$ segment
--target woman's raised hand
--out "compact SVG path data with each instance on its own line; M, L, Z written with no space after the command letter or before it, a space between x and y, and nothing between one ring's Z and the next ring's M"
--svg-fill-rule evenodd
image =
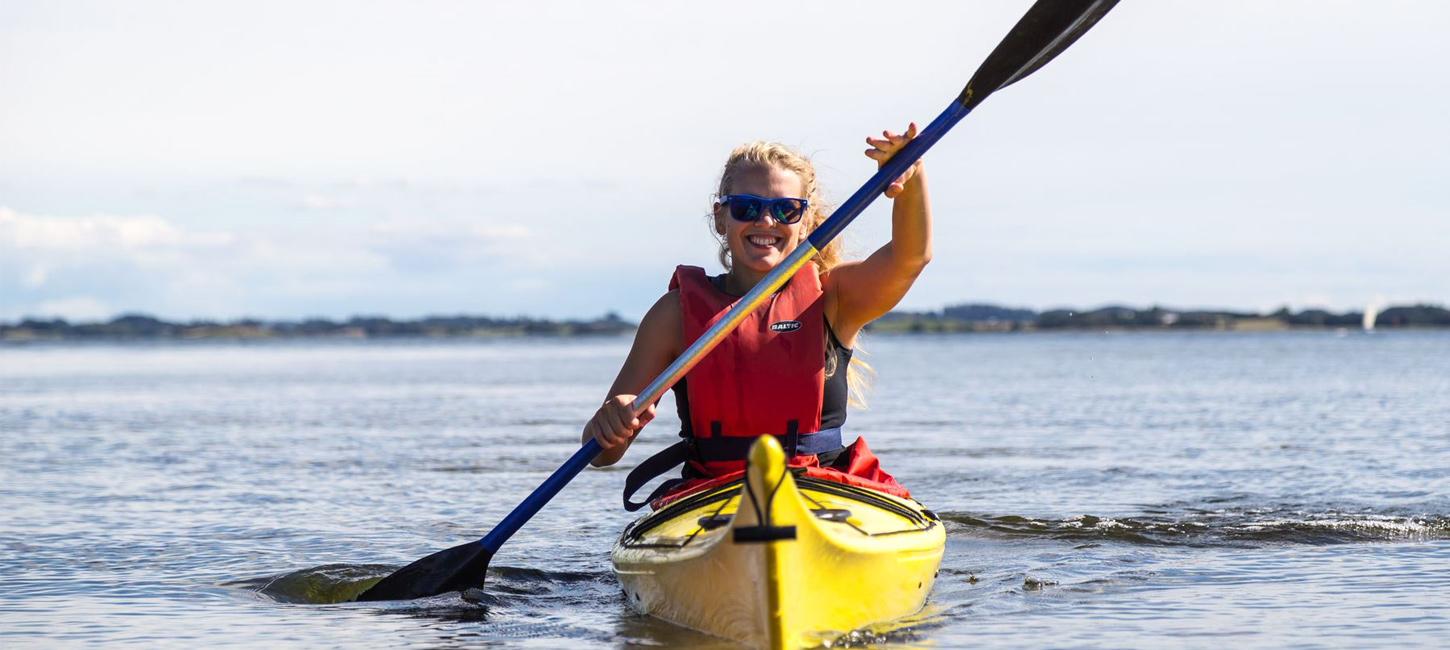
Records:
M585 439L592 438L598 441L606 453L611 452L622 453L639 431L655 417L656 412L655 405L651 405L637 417L630 410L636 395L620 394L607 399L585 426L583 433Z
M888 130L884 130L881 138L867 136L866 141L872 148L865 150L865 155L878 162L878 167L884 166L889 159L916 137L918 129L915 123L911 122L904 134L896 134ZM906 183L912 179L922 167L922 160L917 160L910 168L887 187L884 193L888 198L896 198L905 188Z

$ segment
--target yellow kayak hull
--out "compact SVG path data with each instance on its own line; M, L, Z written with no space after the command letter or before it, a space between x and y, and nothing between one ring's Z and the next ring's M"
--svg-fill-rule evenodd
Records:
M924 606L944 553L945 530L938 518L915 501L860 488L791 475L776 438L765 435L752 446L749 471L742 482L686 498L638 520L626 529L611 553L614 569L631 606L638 611L689 628L761 648L793 648L817 646L847 632L913 614Z

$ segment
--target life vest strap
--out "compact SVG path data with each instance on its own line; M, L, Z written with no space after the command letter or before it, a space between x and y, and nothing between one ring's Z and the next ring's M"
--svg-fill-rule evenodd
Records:
M691 458L693 454L689 440L681 440L644 460L627 475L622 497L624 508L632 513L646 506L665 490L677 483L674 479L665 481L642 502L632 502L631 498L644 484L682 464Z
M641 509L684 479L666 480L641 502L634 502L630 499L643 485L691 459L707 461L716 460L738 460L747 457L750 446L754 443L755 437L721 437L681 440L644 460L628 474L622 496L624 508L632 512ZM788 457L828 453L842 448L842 430L838 427L807 434L792 434L779 436Z
M789 434L777 436L787 457L803 455L815 455L836 450L842 447L842 429L838 427L807 434ZM698 460L705 462L725 460L737 460L746 458L752 445L756 441L754 437L737 436L733 437L719 436L721 437L699 438L693 440Z

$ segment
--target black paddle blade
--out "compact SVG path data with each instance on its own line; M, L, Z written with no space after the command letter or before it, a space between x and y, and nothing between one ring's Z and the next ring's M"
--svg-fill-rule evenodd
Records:
M973 108L991 94L1031 74L1058 55L1095 24L1116 4L1118 0L1038 0L1017 23L977 70L958 99L967 109Z
M474 541L438 552L418 560L394 572L358 596L359 601L405 600L432 596L453 591L459 591L472 587L481 587L484 581L487 568L493 554L478 541Z

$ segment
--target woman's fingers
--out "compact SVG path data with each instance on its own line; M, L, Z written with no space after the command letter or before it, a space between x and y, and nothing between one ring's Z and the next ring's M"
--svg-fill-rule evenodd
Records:
M641 428L656 416L655 406L651 405L637 416L632 411L635 395L617 395L605 401L585 426L583 431L584 435L599 442L604 449L612 451L628 446Z
M602 447L606 449L611 449L617 445L612 437L606 433L600 425L597 419L592 419L586 426L586 432L590 437L599 442Z
M623 441L618 434L617 428L611 421L609 406L607 402L597 411L595 415L586 426L586 431L606 449L612 449L619 446Z
M605 414L604 425L608 428L612 436L619 438L623 437L627 438L633 429L629 425L631 418L626 413L622 413L615 404L606 404L604 408Z
M880 139L869 135L865 140L872 148L864 151L865 155L875 161L880 165L884 165L887 161L917 136L918 128L914 121L909 123L904 133L898 134L889 130L883 130ZM913 177L918 166L913 164L908 170L895 180L883 192L889 198L894 198L904 191L905 184Z
M600 441L601 445L609 450L619 446L622 441L619 438L607 425L597 420L592 423L595 433L595 438Z
M900 136L896 136L887 131L883 131L883 137L867 137L866 141L877 149L889 151L899 148L902 142Z
M642 414L636 415L633 411L633 399L618 402L617 407L620 414L621 420L629 431L631 436L638 432L643 426L645 421L641 419Z
M908 125L907 131L902 134L897 134L887 130L883 130L881 138L868 136L865 141L878 151L894 152L905 146L917 133L917 125L913 122Z

